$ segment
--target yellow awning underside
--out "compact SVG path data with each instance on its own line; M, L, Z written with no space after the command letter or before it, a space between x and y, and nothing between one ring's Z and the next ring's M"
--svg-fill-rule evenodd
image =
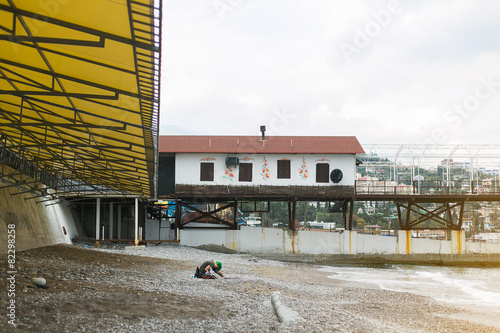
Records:
M156 197L156 186L158 135L161 19L161 1L137 0L51 0L44 1L0 0L0 157L2 164L9 166L0 170L4 180L33 192L45 186L56 190L59 195L137 195L147 197Z

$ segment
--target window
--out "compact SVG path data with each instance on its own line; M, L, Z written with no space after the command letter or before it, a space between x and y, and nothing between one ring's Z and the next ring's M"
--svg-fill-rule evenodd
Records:
M201 163L201 170L200 177L200 181L213 181L214 179L214 163Z
M239 181L242 182L251 182L252 180L252 163L240 163L239 166Z
M328 183L329 181L329 164L327 163L317 163L316 166L316 182L321 183Z
M290 160L278 160L277 169L277 178L280 179L289 179L291 178L290 165Z

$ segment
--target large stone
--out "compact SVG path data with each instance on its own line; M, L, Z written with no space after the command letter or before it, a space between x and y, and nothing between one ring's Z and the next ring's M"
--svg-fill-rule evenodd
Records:
M46 279L42 277L33 277L31 280L32 283L36 286L40 288L48 288L48 286L46 284Z

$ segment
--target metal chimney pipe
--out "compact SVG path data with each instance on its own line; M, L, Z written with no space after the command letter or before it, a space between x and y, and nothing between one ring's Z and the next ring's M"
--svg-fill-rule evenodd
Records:
M263 124L261 127L260 125L260 130L262 134L261 140L264 141L265 141L265 134L266 128Z

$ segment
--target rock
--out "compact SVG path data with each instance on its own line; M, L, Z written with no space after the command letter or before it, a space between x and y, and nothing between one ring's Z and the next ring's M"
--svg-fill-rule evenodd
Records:
M36 286L40 288L46 289L49 288L46 284L46 282L45 278L41 277L33 277L31 280L32 283Z

